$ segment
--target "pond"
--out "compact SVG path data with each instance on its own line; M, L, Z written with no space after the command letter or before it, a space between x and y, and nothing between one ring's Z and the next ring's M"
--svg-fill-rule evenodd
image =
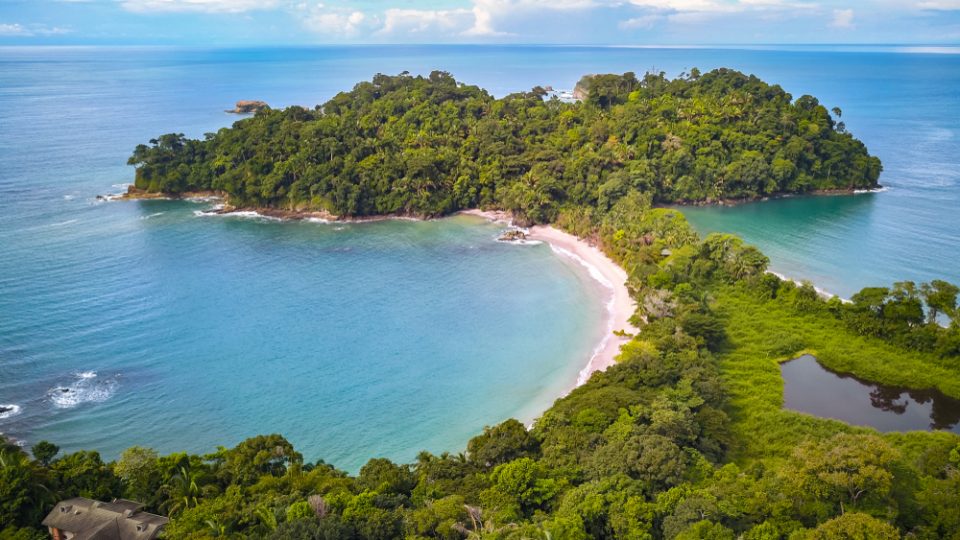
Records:
M872 427L882 432L920 430L948 430L960 434L960 400L950 397L935 389L917 390L879 384L859 379L851 375L834 372L824 367L812 355L805 355L780 365L784 382L784 408L822 417L837 419L853 425Z

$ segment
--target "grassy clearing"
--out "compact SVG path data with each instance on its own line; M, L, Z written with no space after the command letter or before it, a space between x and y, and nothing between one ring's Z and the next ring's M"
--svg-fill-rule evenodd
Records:
M778 364L805 353L814 354L827 368L886 384L917 388L937 388L949 396L960 397L960 369L947 365L936 356L903 349L879 340L863 337L850 332L838 321L821 313L800 313L791 305L779 300L763 300L740 287L730 286L714 291L714 309L724 320L728 336L727 344L719 356L722 373L730 393L730 412L739 445L734 454L735 460L743 462L755 458L784 457L796 444L809 437L824 438L839 432L874 432L869 428L854 427L839 421L819 418L783 409L783 382ZM889 434L884 436L907 454L914 454L927 445L956 444L957 436L946 432L912 432L903 434Z

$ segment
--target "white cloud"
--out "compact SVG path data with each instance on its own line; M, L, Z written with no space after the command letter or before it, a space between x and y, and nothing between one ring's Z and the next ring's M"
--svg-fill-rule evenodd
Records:
M775 10L814 9L818 7L816 3L805 1L781 0L738 0L730 2L715 0L630 0L630 4L638 7L683 13L691 12L712 13L726 13L748 11Z
M498 22L515 20L547 11L562 11L585 10L608 5L620 5L622 0L473 0L472 10L474 17L473 25L462 34L469 36L502 36L511 34L497 29Z
M620 22L618 26L622 29L650 29L654 27L656 23L665 19L662 15L652 14L631 18Z
M706 24L717 18L737 14L752 15L763 21L775 21L816 13L821 7L812 0L629 0L629 4L637 9L642 10L643 14L623 21L618 25L621 29L652 29L656 23L663 21L667 25L657 25L666 27L673 25L693 26Z
M328 8L322 4L318 5L310 11L304 20L304 25L310 30L318 33L351 36L357 34L364 27L373 22L363 11L338 8ZM305 5L301 4L300 9L307 9Z
M833 10L833 18L830 25L837 28L853 28L854 10L852 9Z
M475 3L472 11L474 15L474 23L472 27L465 31L465 35L480 36L491 36L504 35L504 32L497 31L494 27L494 14L489 10Z
M0 36L29 36L34 34L21 24L15 23L0 23Z
M56 27L48 27L44 26L42 27L34 28L33 31L35 34L42 35L58 35L67 34L72 32L72 30L66 28Z
M255 10L271 9L278 5L278 0L121 0L121 4L125 10L136 12L195 12L218 13L240 13Z
M960 0L931 0L919 2L917 5L918 9L929 10L950 11L955 10L960 10Z
M40 24L34 24L25 26L18 23L0 23L0 36L18 36L22 37L60 35L70 33L69 29L58 27L50 27Z
M436 34L446 35L463 33L471 27L475 19L474 11L467 9L432 10L404 9L392 8L384 12L383 24L378 33L383 34L429 34L428 39L436 37Z

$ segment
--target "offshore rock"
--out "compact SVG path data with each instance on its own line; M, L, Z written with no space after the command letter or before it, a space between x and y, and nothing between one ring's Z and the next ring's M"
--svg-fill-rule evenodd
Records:
M254 113L258 111L270 107L266 102L257 100L241 100L236 102L236 105L234 109L225 111L230 113L243 114Z

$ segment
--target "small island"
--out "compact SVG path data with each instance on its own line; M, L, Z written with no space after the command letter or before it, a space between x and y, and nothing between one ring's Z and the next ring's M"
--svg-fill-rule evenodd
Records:
M579 83L583 101L569 102L546 98L547 92L539 87L497 99L479 87L462 84L443 71L426 76L379 75L311 110L299 106L267 110L198 141L173 132L136 147L128 163L136 167L135 189L177 197L184 192L220 192L236 208L280 209L293 212L322 212L347 217L386 215L436 217L471 208L500 208L511 212L520 226L554 221L563 208L589 206L605 210L633 191L650 195L655 204L759 199L788 194L843 192L877 188L882 165L839 121L840 109L829 110L811 95L795 98L777 86L733 70L719 69L704 74L695 69L671 80L663 73L588 76Z

